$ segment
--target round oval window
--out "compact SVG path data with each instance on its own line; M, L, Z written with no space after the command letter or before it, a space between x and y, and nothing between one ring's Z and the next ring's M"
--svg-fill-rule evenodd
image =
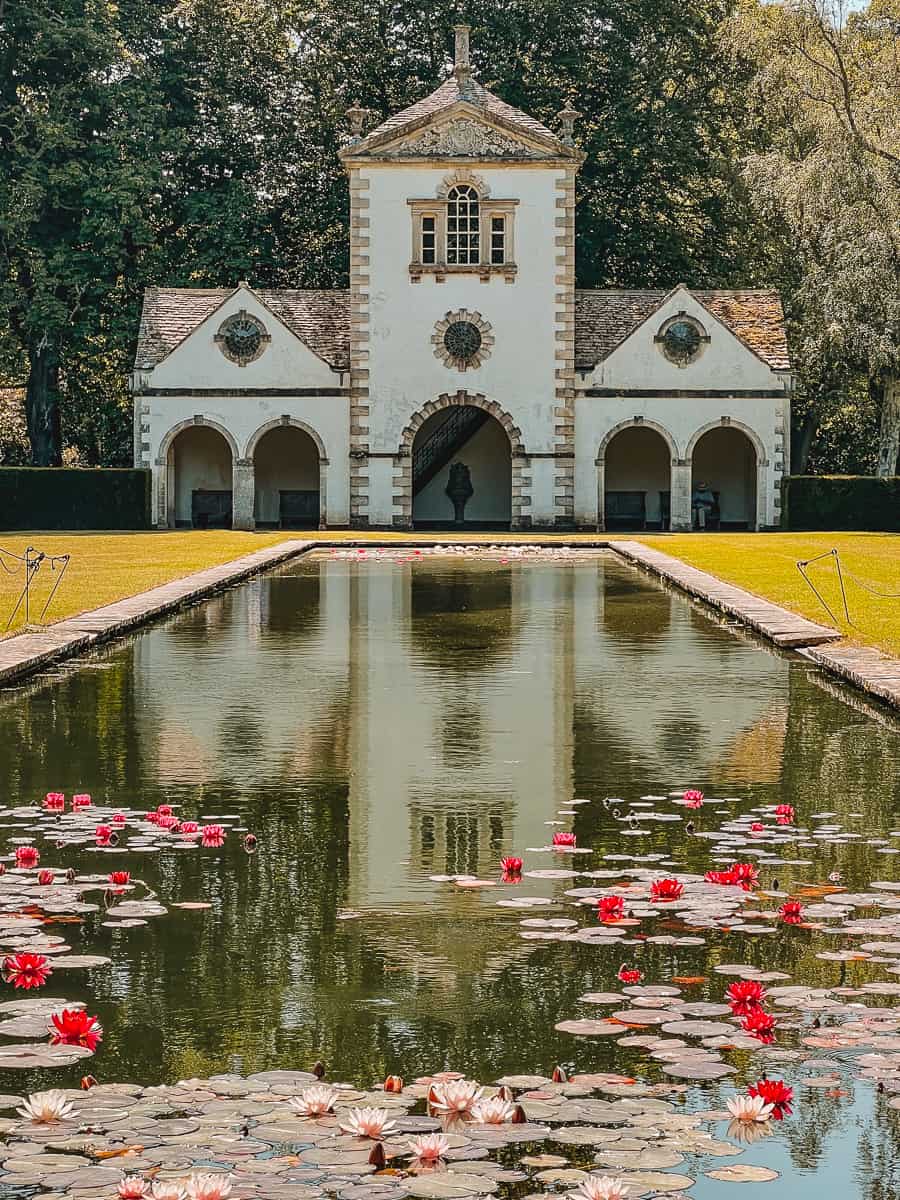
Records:
M691 322L678 320L671 324L665 331L662 337L662 346L665 356L672 362L683 365L690 362L696 357L700 350L702 342L702 336L698 328Z
M474 358L481 348L482 342L481 332L475 324L465 321L457 321L450 324L444 335L444 345L449 355L456 360L467 362Z

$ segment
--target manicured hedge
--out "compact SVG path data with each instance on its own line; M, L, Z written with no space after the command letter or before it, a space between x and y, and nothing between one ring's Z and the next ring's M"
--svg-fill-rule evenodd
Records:
M783 480L782 523L784 528L794 530L851 530L900 531L900 477L844 476L792 476Z
M146 529L150 527L151 511L151 472L141 469L0 467L0 530L93 530Z

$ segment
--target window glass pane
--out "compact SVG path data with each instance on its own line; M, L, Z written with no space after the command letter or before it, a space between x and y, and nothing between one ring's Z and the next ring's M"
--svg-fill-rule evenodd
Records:
M479 200L476 190L468 185L455 185L448 193L447 262L458 265L475 265L480 261L479 210Z

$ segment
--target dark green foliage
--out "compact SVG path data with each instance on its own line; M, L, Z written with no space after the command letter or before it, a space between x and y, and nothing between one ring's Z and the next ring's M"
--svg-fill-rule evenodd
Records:
M785 479L783 485L782 525L786 530L856 530L900 532L900 477L854 476L793 476Z
M32 529L140 530L150 528L151 472L138 469L104 469L0 467L0 530Z

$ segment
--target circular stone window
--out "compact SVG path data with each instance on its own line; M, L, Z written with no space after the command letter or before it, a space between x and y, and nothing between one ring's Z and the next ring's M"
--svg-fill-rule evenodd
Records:
M667 325L657 339L661 346L664 356L675 365L685 366L697 359L702 351L704 344L708 339L700 326L693 321L679 317Z
M461 310L445 314L445 318L437 323L432 339L435 356L441 359L448 368L463 371L476 368L490 355L494 340L490 324L483 320L480 314Z
M244 366L260 357L270 339L261 321L246 311L242 310L226 320L221 327L215 338L225 356L240 366Z

